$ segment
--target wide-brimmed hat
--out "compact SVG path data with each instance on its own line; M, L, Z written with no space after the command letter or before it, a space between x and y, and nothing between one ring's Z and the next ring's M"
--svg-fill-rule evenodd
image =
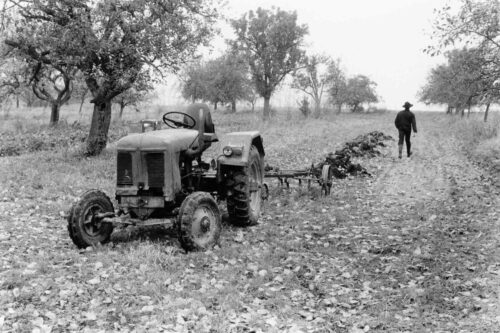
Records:
M404 108L410 108L414 105L408 102L405 102L403 105Z

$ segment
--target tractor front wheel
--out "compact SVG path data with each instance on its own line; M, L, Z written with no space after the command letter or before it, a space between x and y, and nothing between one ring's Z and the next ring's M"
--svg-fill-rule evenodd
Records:
M257 224L261 209L262 204L263 182L263 173L261 157L257 148L253 145L250 150L248 165L246 168L230 170L227 175L226 187L228 192L227 199L227 208L231 223L244 227Z
M180 208L178 218L178 230L180 245L187 251L203 251L212 247L218 243L221 231L221 215L217 204L211 195L205 192L195 192L186 197Z
M97 190L90 190L83 194L79 201L73 205L68 216L68 227L69 235L73 242L80 248L85 248L89 246L94 246L98 244L103 244L109 241L113 228L112 224L103 222L96 215L113 211L113 204L107 195L101 191Z

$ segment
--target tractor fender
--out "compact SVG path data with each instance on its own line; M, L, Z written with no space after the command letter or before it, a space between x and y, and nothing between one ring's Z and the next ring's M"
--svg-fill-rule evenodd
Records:
M261 156L262 163L264 163L264 150L262 137L258 131L250 131L246 132L236 132L225 135L220 142L218 154L218 167L227 166L234 166L245 167L248 165L250 149L251 149L252 145L256 146ZM224 147L231 147L235 153L230 156L224 156Z

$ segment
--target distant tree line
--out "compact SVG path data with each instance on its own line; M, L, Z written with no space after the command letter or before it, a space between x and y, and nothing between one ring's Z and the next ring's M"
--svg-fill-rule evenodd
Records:
M219 104L231 103L231 110L235 111L236 100L251 102L253 111L257 97L264 99L263 118L268 120L270 113L270 99L288 75L293 79L291 87L300 90L314 101L314 114L317 118L321 112L323 97L327 96L330 103L340 110L346 105L354 112L359 111L362 104L379 102L375 89L377 84L364 75L347 77L338 60L334 61L331 57L323 55L307 55L302 46L304 37L308 32L307 26L297 24L297 13L278 9L270 10L260 8L245 14L239 19L230 21L237 37L229 42L229 49L225 55L213 60L195 62L186 67L181 76L183 97L192 101L203 101L213 104L215 110ZM306 98L299 101L300 105L310 104ZM310 112L302 112L307 116Z
M426 103L447 105L447 113L457 113L463 117L466 109L468 115L473 106L485 106L484 121L487 121L490 105L500 101L500 16L500 3L496 0L479 1L475 0L462 0L458 12L447 6L438 11L434 25L434 36L438 42L425 50L432 55L444 53L446 59L446 63L433 68L429 74L426 85L422 89L420 93L420 100Z

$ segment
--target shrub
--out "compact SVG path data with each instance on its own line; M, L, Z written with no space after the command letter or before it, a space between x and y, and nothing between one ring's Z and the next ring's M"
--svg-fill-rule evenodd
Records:
M307 119L311 112L310 105L309 101L307 97L303 97L303 99L298 103L299 105L299 109L304 117Z

